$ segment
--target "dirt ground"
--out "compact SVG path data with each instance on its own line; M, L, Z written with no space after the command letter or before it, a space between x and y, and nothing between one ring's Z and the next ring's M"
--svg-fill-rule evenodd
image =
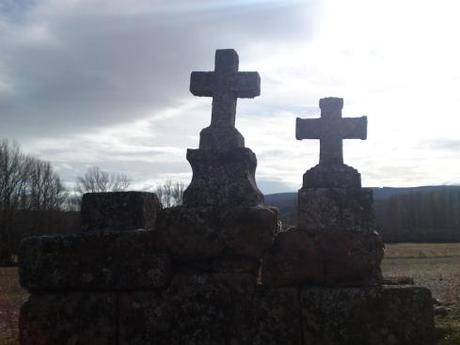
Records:
M18 318L20 305L25 302L28 296L27 292L19 287L17 268L11 267L7 268L0 268L0 345L15 345L17 344L18 326Z
M415 281L416 285L424 286L431 289L434 297L446 304L454 304L460 307L460 243L455 244L401 244L387 245L385 256L382 267L384 275L389 276L407 276L412 277Z
M439 345L460 345L460 243L455 244L399 244L387 245L385 258L382 267L385 276L407 276L412 277L417 285L428 287L432 290L433 296L447 306L450 311L448 315L436 318L436 324L439 330L441 339ZM17 335L18 313L20 305L27 299L28 295L26 291L20 288L16 268L0 268L0 345L17 345Z

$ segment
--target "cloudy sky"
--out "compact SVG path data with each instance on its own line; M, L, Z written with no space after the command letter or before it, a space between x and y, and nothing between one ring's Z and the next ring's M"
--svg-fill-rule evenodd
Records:
M211 100L192 96L188 91L190 72L212 70L215 48L235 48L240 56L240 71L258 70L262 79L262 94L258 98L238 101L237 126L258 158L257 182L265 194L299 189L304 171L318 162L319 144L316 140L295 141L295 117L315 117L319 115L318 100L324 96L344 97L344 117L368 115L368 141L346 140L344 147L345 162L361 171L364 186L409 186L439 184L460 184L460 101L460 23L457 19L460 8L457 0L244 0L0 0L0 138L15 139L26 152L51 162L64 180L69 184L89 167L96 165L106 170L126 173L131 177L135 188L144 188L169 179L189 182L192 170L185 158L186 148L197 148L200 129L209 125Z

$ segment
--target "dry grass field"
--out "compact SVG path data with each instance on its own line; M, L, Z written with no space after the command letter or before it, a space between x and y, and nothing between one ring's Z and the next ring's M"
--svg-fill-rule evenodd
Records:
M392 245L387 245L384 262L382 267L384 275L393 276L408 276L412 277L417 285L424 286L431 289L434 297L447 304L452 304L460 306L460 244L396 244Z
M460 345L460 243L448 244L399 244L387 245L382 268L385 276L407 276L412 277L415 281L416 285L424 286L430 288L434 297L440 301L451 310L446 316L436 316L436 325L439 331L441 340L438 345Z
M460 345L460 243L456 244L399 244L387 245L386 252L386 257L383 263L383 271L386 276L411 276L417 285L429 287L432 291L434 296L451 310L447 315L435 318L440 337L439 345ZM17 345L17 320L19 307L27 298L27 293L18 286L17 268L0 268L0 345Z

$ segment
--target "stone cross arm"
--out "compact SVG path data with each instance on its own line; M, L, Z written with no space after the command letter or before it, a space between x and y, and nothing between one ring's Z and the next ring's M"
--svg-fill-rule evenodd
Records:
M227 87L226 91L236 98L254 98L260 95L260 75L256 72L238 72L229 76L226 81ZM215 72L192 72L191 77L190 90L193 95L197 96L212 97L217 95L219 91L224 91L217 87L218 81L216 81L216 76Z
M342 119L342 127L341 132L343 139L356 139L367 140L367 119L366 115L361 117L353 118L346 118Z
M327 122L320 118L318 119L306 119L296 118L296 140L309 139L323 139L332 131L334 132L343 139L356 139L367 140L367 119L366 115L361 117L353 118L343 118L339 120L339 126L330 127Z

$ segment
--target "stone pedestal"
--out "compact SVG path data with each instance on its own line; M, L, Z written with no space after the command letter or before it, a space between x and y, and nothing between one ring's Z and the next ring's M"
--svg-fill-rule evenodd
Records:
M316 233L326 231L346 231L365 233L375 232L375 221L372 204L373 202L372 190L359 188L318 188L304 187L299 190L298 197L298 206L297 229L304 230L310 233Z
M278 216L271 208L260 207L233 207L224 208L210 207L192 208L180 207L165 209L159 218L157 231L155 235L158 249L167 251L176 263L176 270L185 273L250 273L257 277L261 258L272 244L274 234L277 228Z
M298 213L296 231L278 235L274 248L268 255L267 260L276 264L265 266L266 271L264 275L266 283L275 286L291 284L296 282L332 286L371 286L380 284L382 276L380 266L384 251L384 245L375 228L372 190L361 188L360 174L354 169L345 165L328 165L320 164L305 173L303 186L298 192ZM311 270L304 268L313 266L322 268L319 273L312 274ZM296 239L305 244L303 248L295 244ZM285 243L292 243L289 248Z
M81 226L83 231L96 231L103 230L118 231L138 229L154 230L157 215L160 211L162 207L157 197L154 193L142 192L106 192L104 193L88 193L83 196L81 208Z
M186 207L250 207L263 204L263 195L257 187L255 180L255 171L257 164L257 160L255 155L249 148L239 148L237 149L224 151L214 150L206 150L200 149L187 151L187 158L192 167L193 173L193 177L191 183L184 193L183 204Z

